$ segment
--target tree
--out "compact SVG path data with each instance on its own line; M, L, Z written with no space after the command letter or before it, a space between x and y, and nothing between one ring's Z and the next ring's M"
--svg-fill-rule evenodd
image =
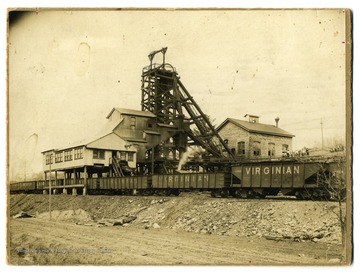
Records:
M329 200L337 202L338 208L329 208L338 218L341 230L341 241L344 255L346 255L346 249L347 241L346 243L347 227L348 223L347 218L347 210L346 206L351 206L348 203L350 199L347 195L351 188L348 188L347 184L346 175L346 160L344 156L340 156L332 159L326 163L322 164L319 170L319 175L320 183L328 195L325 197Z

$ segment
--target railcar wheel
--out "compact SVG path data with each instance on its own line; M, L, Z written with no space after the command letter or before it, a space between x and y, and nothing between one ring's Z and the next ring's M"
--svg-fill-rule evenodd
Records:
M241 197L241 190L237 189L235 190L234 191L234 197L239 198Z
M229 193L229 190L225 189L221 191L220 195L223 199L224 198L228 197Z
M256 197L256 193L252 190L248 190L247 195L246 193L246 198L251 199L255 198Z

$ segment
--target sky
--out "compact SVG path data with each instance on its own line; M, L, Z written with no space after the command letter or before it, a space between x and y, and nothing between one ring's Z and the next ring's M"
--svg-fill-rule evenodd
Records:
M275 118L280 117L279 127L295 135L292 148L313 147L321 144L321 120L325 140L344 140L346 123L345 80L346 75L345 50L347 43L345 36L345 14L342 9L332 10L225 10L113 11L44 10L27 12L12 19L9 29L9 165L9 178L29 178L34 173L42 171L42 151L63 146L93 135L106 123L106 117L113 107L141 109L141 69L149 64L148 53L167 46L166 62L172 64L180 75L182 82L204 112L212 117L217 125L229 117L243 119L245 114L259 115L261 123L275 124Z

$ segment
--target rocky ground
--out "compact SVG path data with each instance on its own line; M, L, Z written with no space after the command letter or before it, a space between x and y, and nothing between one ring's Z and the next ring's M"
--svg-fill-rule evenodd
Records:
M172 232L192 233L185 236L191 240L218 236L238 240L256 240L261 242L291 244L300 243L313 250L312 246L317 245L324 253L325 263L329 260L339 262L342 257L341 252L341 232L337 214L338 208L336 202L322 202L272 199L252 200L245 200L229 198L211 198L209 194L203 193L182 193L179 197L141 196L84 196L58 195L52 196L51 223L57 223L59 227L68 224L76 225L80 228L93 228L94 232L105 228L126 227L133 232L159 232L159 238L164 234L169 237ZM49 222L49 197L45 195L29 195L22 194L10 196L10 216L25 213L33 217L26 219L10 218L10 226L16 220L18 227L10 228L13 238L10 238L10 246L19 248L22 241L14 237L29 239L28 232L14 232L20 228L25 229L18 224L20 220L31 220L31 225L35 226L36 221L43 226ZM293 250L291 254L295 257L301 257L307 253L307 249L302 248L301 251ZM330 245L333 252L338 251L328 259L328 254ZM15 262L19 255L13 251ZM237 260L233 259L231 263L238 264ZM304 263L297 258L294 262ZM190 263L184 259L183 264ZM160 256L158 264L162 264Z

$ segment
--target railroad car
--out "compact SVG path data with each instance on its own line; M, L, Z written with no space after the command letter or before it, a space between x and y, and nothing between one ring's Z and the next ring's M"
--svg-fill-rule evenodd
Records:
M91 178L87 179L87 186L89 194L110 193L124 194L143 193L144 190L148 190L151 186L151 182L149 182L148 176L132 176L134 177L128 176L130 177L119 177L97 178Z
M10 186L10 192L15 193L32 193L37 190L37 181L22 181L24 182L19 182L11 183Z
M152 175L152 189L159 193L172 194L178 195L181 191L188 190L213 191L212 192L218 191L220 192L230 187L231 179L231 173L175 173L177 174L159 175Z
M341 188L345 190L345 165L337 163L309 162L268 162L237 164L232 166L230 172L208 172L194 173L182 171L171 174L159 174L138 176L116 177L102 177L83 179L60 179L51 181L51 188L56 192L63 190L87 188L87 194L121 194L128 195L136 194L151 195L155 194L164 195L178 195L184 191L209 191L213 197L219 196L224 197L228 196L246 198L264 197L268 195L277 195L280 191L283 195L294 196L301 199L320 199L333 197L335 192ZM10 193L38 193L49 192L49 181L37 181L17 182L10 185Z
M232 166L232 176L238 178L239 182L233 184L236 195L253 197L254 196L258 196L263 197L267 195L276 195L281 191L282 194L295 196L301 198L313 198L325 196L325 193L322 187L322 182L320 177L323 169L326 169L324 164L316 162L303 163L293 162L266 162L262 163L255 163Z

